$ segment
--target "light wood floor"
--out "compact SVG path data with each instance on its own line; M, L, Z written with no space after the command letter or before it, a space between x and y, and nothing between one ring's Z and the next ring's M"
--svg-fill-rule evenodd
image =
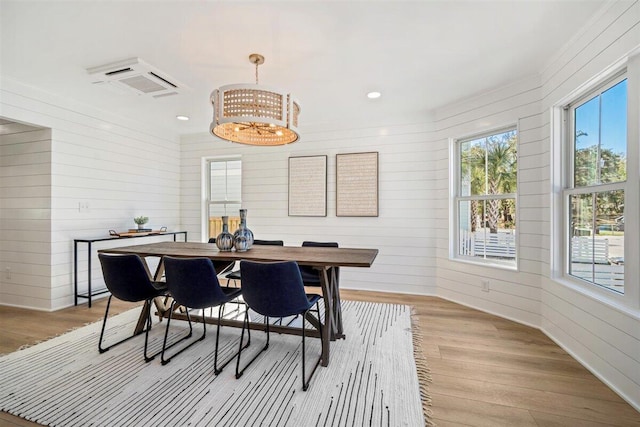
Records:
M432 402L433 419L439 427L468 425L473 426L640 426L640 413L636 411L538 330L434 297L424 297L344 290L341 295L345 299L352 299L409 304L416 308L423 337L422 350L427 358L433 380L429 387ZM92 321L100 320L104 312L105 302L104 298L89 309L85 305L51 313L37 312L0 306L0 353L12 352L23 345L37 342ZM32 426L36 424L0 412L0 426ZM131 308L132 304L117 302L113 308L115 313Z

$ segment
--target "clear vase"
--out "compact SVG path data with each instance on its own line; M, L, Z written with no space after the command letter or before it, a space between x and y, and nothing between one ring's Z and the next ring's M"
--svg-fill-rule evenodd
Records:
M236 251L242 251L250 249L253 243L254 239L253 234L251 230L247 228L246 223L247 209L240 209L239 213L240 215L240 224L238 229L234 233L234 241L236 241ZM237 240L243 240L239 238L243 238L245 242L238 245Z
M234 237L228 230L228 216L222 216L222 232L216 237L215 241L216 245L220 251L231 251L234 246Z

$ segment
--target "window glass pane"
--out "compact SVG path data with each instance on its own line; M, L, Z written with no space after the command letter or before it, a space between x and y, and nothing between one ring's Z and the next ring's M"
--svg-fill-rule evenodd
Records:
M473 213L476 209L477 201L460 201L458 204L458 214L459 234L458 255L471 255L471 244L472 234L477 228L478 218Z
M458 254L486 259L503 260L515 260L516 255L515 236L516 228L515 199L491 199L482 201L460 201L458 206L459 218L459 237ZM495 209L495 219L489 219L489 215Z
M484 138L470 141L461 142L460 147L460 196L479 195L486 194L486 180L485 159L486 152L484 144Z
M215 217L227 216L234 217L239 217L239 209L241 208L241 204L209 204L209 212L210 216Z
M596 233L593 240L600 242L599 246L601 253L594 254L595 260L595 283L624 294L624 190L601 192L596 194Z
M487 194L496 194L515 193L517 180L517 161L516 130L511 131L491 136L486 140L487 160Z
M226 163L228 164L227 174L227 196L226 200L233 201L241 201L241 177L242 173L241 166L241 161L230 161Z
M627 128L627 81L623 80L603 93L601 97L601 127L602 131L601 144L601 183L607 183L626 181L626 160Z
M215 201L241 201L241 160L235 160L233 161L214 161L210 162L210 200Z
M593 194L581 194L579 195L571 195L570 200L571 212L570 217L571 231L571 236L592 236L594 232L593 215Z
M607 183L618 182L626 180L627 106L627 82L624 80L595 97L575 108L574 117L575 124L574 131L574 186L579 187Z
M222 201L226 200L227 178L227 173L226 168L228 163L224 161L218 162L210 162L210 200L217 200Z
M495 194L515 193L517 180L517 139L515 130L510 131L462 142L460 144L460 196Z
M571 217L571 244L569 258L569 274L595 284L614 290L620 293L624 293L624 190L619 190L576 195L570 195Z
M599 142L600 126L599 115L599 97L595 97L575 109L574 150L574 179L576 187L591 185L597 183L596 177L597 173L597 153Z

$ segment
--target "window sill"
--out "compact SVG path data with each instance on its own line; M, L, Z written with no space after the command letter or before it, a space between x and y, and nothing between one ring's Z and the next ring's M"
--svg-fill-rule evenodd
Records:
M483 261L485 260L478 260L473 258L459 257L449 257L450 261L458 262L466 264L474 265L484 267L494 268L516 272L518 271L518 266L517 259L515 263L508 262L510 263L491 260Z
M637 320L640 320L640 307L630 305L628 299L624 294L619 294L614 291L602 288L596 285L583 284L566 277L552 277L551 281L605 305L610 308L620 312Z

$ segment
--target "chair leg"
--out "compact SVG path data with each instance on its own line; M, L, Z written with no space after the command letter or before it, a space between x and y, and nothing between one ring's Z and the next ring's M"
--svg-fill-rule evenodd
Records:
M100 336L98 345L99 353L103 353L114 347L131 339L143 332L147 332L148 330L144 330L134 334L128 337L110 345L107 347L103 347L103 342L104 334L106 327L107 320L110 307L111 300L113 296L111 294L108 300Z
M306 349L305 345L306 341L305 339L306 335L305 328L306 330L306 316L303 316L302 323L302 376L301 376L303 387L303 391L306 391L308 388L308 381L306 381L306 373L305 364L306 356L305 358L306 353Z
M307 310L302 317L302 373L303 391L307 391L309 387L310 382L315 372L321 361L322 357L322 353L316 362L307 380L306 375L305 362L306 356L305 335L306 337L305 328ZM318 317L319 331L321 339L322 341L322 324L320 321L320 316L319 305L316 301L316 312Z
M101 331L101 333L98 346L99 352L100 354L106 351L111 347L102 349L102 343L105 329L109 310L112 297L113 296L109 296L105 312L105 314Z
M205 336L206 332L206 328L204 320L204 308L203 311L203 332L202 336L192 342L175 353L169 358L165 358L165 351L170 348L171 348L180 342L185 340L191 337L193 330L189 312L188 309L186 310L187 318L189 325L189 333L185 336L173 343L168 346L167 345L168 334L173 311L175 305L175 301L171 304L171 309L169 312L169 316L167 322L161 355L161 364L165 365L170 362L172 358L176 356L197 342L202 340Z
M147 363L154 359L157 355L161 353L161 350L149 356L147 353L149 332L152 326L151 306L152 300L149 300L147 306L148 306L147 317L147 325L145 333L144 357Z
M224 304L222 304L219 309L219 313L217 325L216 342L215 346L214 365L214 372L216 376L221 373L225 366L238 356L241 351L249 346L250 342L250 329L248 329L248 341L246 345L242 346L243 338L243 334L241 335L240 346L239 350L231 356L219 367L218 366L219 335L221 327L221 318L224 311ZM244 331L244 322L243 324L243 333Z
M240 344L241 348L238 354L237 362L236 367L236 379L239 379L243 374L246 369L257 359L259 355L267 349L269 345L269 323L267 318L266 326L267 340L265 346L246 364L242 370L239 370L241 354L242 346L242 337L244 333L245 325L249 331L249 324L248 307L245 313L245 320L243 323L243 329Z

